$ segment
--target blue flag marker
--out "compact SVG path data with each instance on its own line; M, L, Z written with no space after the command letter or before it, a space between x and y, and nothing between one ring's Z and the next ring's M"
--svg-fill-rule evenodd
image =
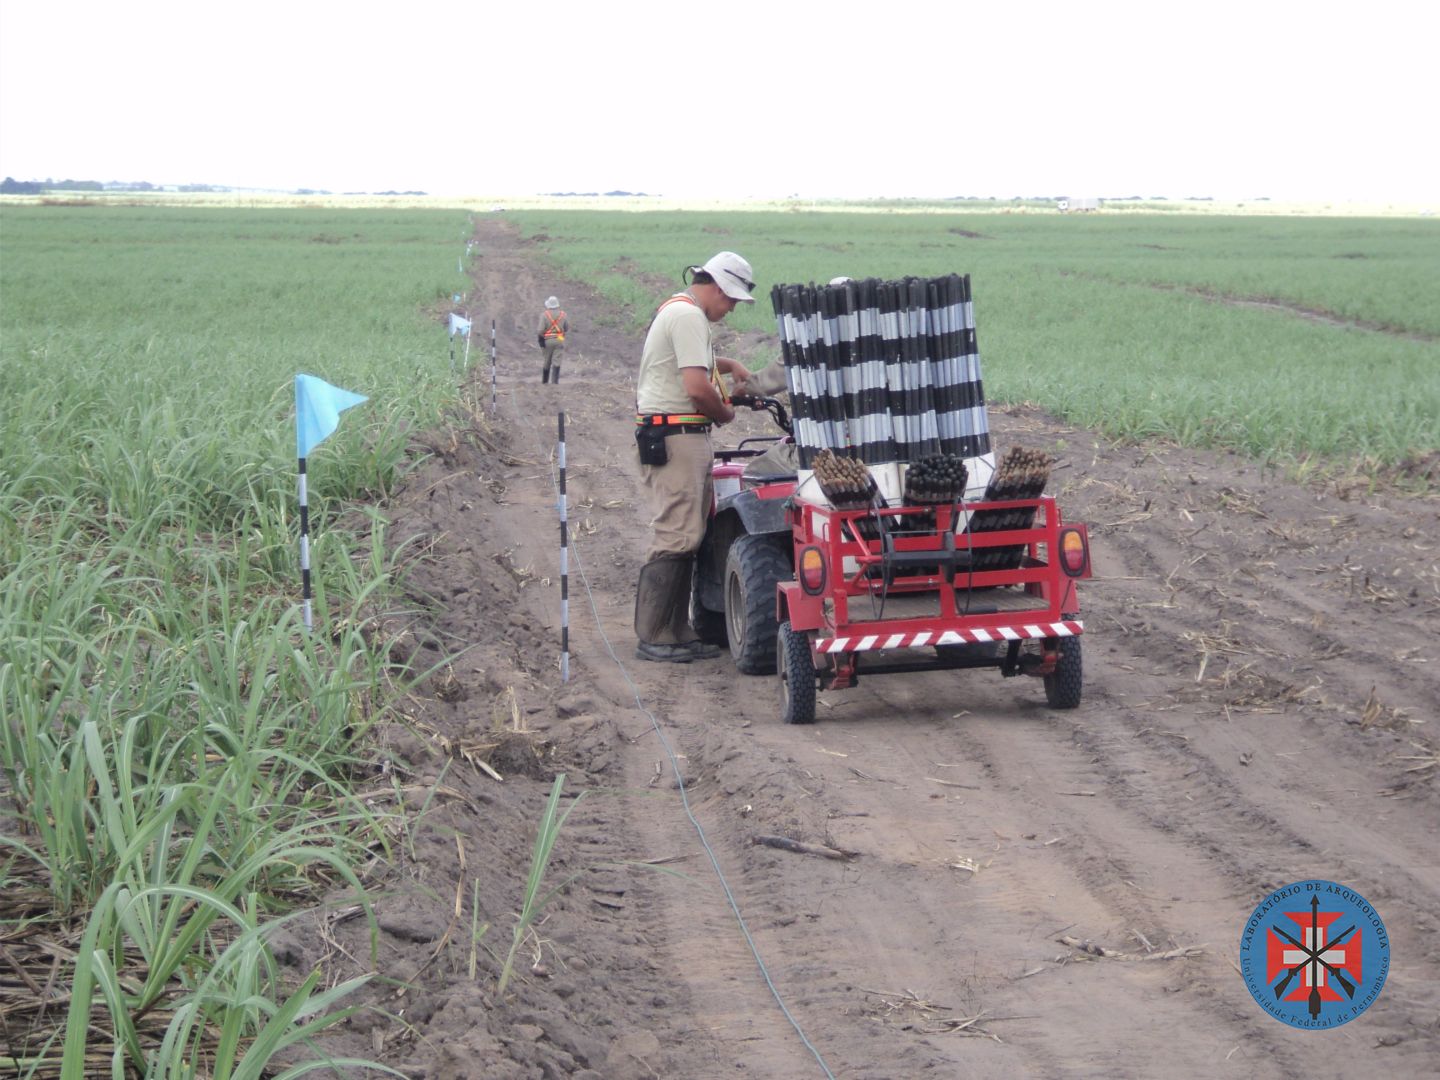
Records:
M297 374L295 383L297 444L299 462L298 483L300 518L300 555L304 624L307 632L313 630L306 460L311 450L331 434L338 427L339 413L366 401L367 397L341 389L311 375Z
M454 313L449 313L449 333L452 337L457 334L461 334L468 337L471 329L471 321Z
M298 373L295 381L298 458L307 458L311 450L331 434L338 425L339 413L368 400L367 397L338 388L316 377Z

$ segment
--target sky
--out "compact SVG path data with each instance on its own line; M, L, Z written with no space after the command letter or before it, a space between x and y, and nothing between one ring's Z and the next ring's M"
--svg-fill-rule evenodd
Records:
M0 0L0 176L335 191L419 190L453 197L623 190L683 198L1124 196L1432 204L1440 202L1440 119L1434 57L1440 37L1440 4L1385 0L1330 2L974 3L969 0L808 4L748 1L589 3L431 0L423 5L323 0L213 0L209 3Z

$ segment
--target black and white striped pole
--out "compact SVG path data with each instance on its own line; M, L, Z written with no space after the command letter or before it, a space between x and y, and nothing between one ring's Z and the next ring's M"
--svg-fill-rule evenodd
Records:
M568 626L568 517L566 486L566 461L565 414L562 410L558 415L558 453L560 548L561 635L561 658L560 663L562 684L568 682L569 671Z
M307 477L307 460L303 456L298 459L298 496L300 523L299 551L302 582L303 621L307 633L313 632L312 589L310 555Z
M491 408L493 413L496 407L496 321L492 317L491 332L491 347L490 351L491 367Z

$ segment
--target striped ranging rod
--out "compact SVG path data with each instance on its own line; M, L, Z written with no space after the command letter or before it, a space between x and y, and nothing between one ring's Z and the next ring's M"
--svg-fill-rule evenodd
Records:
M937 454L970 459L990 452L990 438L976 337L969 276L952 274L944 277L852 280L830 285L776 285L772 292L802 468L810 468L817 453L826 448L869 464L916 461Z
M561 658L560 662L562 683L568 683L569 672L568 577L568 513L566 487L566 459L565 414L562 410L558 415L558 449L557 453L559 494L558 504L560 529L560 581L561 603Z
M496 321L492 317L490 354L491 366L491 408L493 413L496 407Z
M307 464L305 456L298 458L298 499L300 522L300 533L299 546L302 587L303 621L306 632L313 632L312 584L311 577L308 503Z

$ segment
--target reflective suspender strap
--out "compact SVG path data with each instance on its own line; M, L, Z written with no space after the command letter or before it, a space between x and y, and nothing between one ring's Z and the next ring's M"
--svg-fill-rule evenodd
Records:
M718 367L712 363L709 373L710 380L723 401L729 404L729 399L721 382ZM698 307L696 301L686 293L675 295L663 302L657 310L656 315L666 307L675 302L686 302ZM710 422L709 417L701 417L699 421L683 421L687 423L694 422Z
M698 424L709 425L713 423L710 417L700 414L636 414L636 424L640 426L657 425L694 425ZM687 294L681 293L672 296L661 304L656 312L656 317L666 307L678 301L698 306L695 300ZM710 378L723 400L729 403L719 379L718 367L712 365L709 372ZM651 327L655 323L652 316Z

